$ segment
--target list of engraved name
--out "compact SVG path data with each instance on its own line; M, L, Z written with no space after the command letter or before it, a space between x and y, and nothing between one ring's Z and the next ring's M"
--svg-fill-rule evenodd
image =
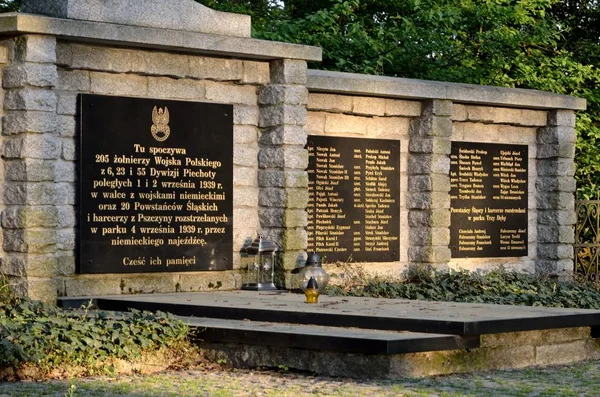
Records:
M399 154L389 147L371 144L373 140L362 140L347 138L320 138L311 137L312 143L308 145L309 157L309 167L308 240L309 250L313 250L327 256L329 260L346 260L351 257L356 260L393 260L398 251L399 236L397 223L398 193L397 187Z
M527 146L473 143L465 142L453 142L450 169L452 226L451 231L451 247L454 257L477 256L521 256L527 254Z

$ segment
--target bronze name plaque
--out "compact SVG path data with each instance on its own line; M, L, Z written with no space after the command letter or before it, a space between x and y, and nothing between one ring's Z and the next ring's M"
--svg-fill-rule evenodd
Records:
M309 178L308 229L308 250L316 252L324 256L328 262L337 261L386 262L399 260L400 171L400 142L396 140L387 140L316 136L309 136L307 147L309 154L308 174Z
M232 105L89 95L79 95L79 116L81 137L79 211L79 249L78 272L83 273L113 273L224 270L232 268L232 249L233 130Z
M497 144L465 142L452 142L450 170L451 221L450 234L450 245L452 258L481 257L519 257L528 255L528 145Z

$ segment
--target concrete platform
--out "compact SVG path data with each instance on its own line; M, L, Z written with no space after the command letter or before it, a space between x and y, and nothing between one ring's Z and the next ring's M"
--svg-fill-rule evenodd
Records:
M59 306L78 307L92 300L100 309L123 311L130 309L166 311L179 316L197 331L196 342L208 358L225 361L236 367L276 367L281 366L333 376L393 378L407 376L424 376L481 370L519 368L538 365L561 364L600 358L600 346L595 338L600 325L600 310L550 308L363 298L322 296L316 305L305 304L303 295L286 293L262 293L250 291L230 291L225 292L106 296L101 297L59 298Z
M126 310L130 308L155 311L159 310L183 316L305 324L340 327L447 334L464 336L508 332L600 325L600 310L571 309L443 302L437 302L391 299L321 296L317 305L304 304L304 296L300 294L282 293L259 293L251 291L221 292L107 296L88 298L59 298L59 306L78 306L91 299L102 310Z

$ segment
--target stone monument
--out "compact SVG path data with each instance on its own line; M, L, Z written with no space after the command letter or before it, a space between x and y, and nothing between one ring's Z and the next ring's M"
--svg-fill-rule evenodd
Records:
M0 15L0 65L2 72L1 201L2 252L0 270L20 294L51 301L57 297L234 289L241 288L239 249L259 232L278 243L280 268L289 287L289 272L305 260L307 250L316 250L327 259L358 262L366 271L397 275L414 264L438 267L490 268L499 265L530 272L558 273L566 278L572 270L575 111L585 108L585 100L543 92L308 70L307 61L321 61L321 48L251 39L249 17L213 11L191 0L24 0L23 12Z

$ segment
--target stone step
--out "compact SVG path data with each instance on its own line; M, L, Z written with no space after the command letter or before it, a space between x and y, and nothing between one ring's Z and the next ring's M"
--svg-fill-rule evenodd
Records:
M218 318L233 320L245 320L343 327L353 327L392 331L403 331L458 335L463 336L535 330L590 326L595 336L600 325L600 310L554 308L444 302L413 301L397 299L320 296L318 304L312 305L304 303L304 295L285 293L257 293L253 291L223 291L223 292L140 295L128 295L95 297L91 300L102 310L126 311L132 308L140 310L163 311L182 316ZM59 298L59 304L64 307L78 307L91 298Z
M178 317L192 328L196 329L195 340L200 342L217 343L238 343L248 345L254 345L349 353L390 355L394 354L478 348L480 337L462 337L454 335L391 331L386 331L356 328L345 328L325 326L292 324L242 320L232 320L212 318Z

